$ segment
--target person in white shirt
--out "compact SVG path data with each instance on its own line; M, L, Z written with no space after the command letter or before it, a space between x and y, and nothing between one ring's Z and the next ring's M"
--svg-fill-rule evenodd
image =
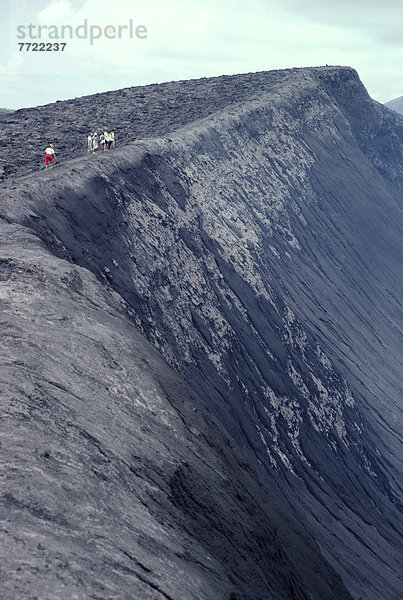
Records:
M46 148L45 153L45 169L47 169L49 164L51 169L53 165L53 156L56 160L56 155L52 144L51 144Z
M91 132L88 136L87 140L88 144L87 151L88 151L88 155L89 157L92 152L93 154L93 135Z

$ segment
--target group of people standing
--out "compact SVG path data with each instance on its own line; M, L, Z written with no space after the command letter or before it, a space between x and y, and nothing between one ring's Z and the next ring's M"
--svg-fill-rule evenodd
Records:
M99 149L104 152L107 149L111 149L115 147L115 134L114 129L110 131L105 131L99 135L97 132L88 134L88 155L96 153L94 152ZM45 169L52 168L53 162L57 158L52 144L49 144L45 151Z
M88 134L88 147L87 149L88 153L88 157L91 153L93 154L100 148L101 152L115 147L115 135L114 130L110 131L105 131L99 135L97 132Z

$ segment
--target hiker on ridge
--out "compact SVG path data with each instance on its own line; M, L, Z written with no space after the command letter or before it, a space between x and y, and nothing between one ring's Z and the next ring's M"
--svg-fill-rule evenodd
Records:
M88 136L87 141L87 145L88 157L93 151L93 135L91 132Z
M102 153L105 149L105 144L106 142L104 133L101 133L100 136L99 140Z
M45 151L45 170L49 169L48 168L48 164L50 163L50 168L52 168L53 164L53 156L56 160L56 155L52 144L49 144Z

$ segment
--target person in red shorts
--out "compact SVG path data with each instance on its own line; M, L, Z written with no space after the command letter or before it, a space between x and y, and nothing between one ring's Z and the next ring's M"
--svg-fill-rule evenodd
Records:
M45 151L45 169L47 169L49 164L51 169L53 165L53 156L56 160L56 156L52 144L50 144L48 148Z

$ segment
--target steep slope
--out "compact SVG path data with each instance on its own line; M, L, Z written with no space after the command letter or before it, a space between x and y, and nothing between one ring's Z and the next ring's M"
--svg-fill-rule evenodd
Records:
M398 599L403 580L398 556L401 551L401 412L400 405L401 339L399 330L401 286L402 119L371 100L352 68L323 68L238 76L215 82L200 80L207 88L197 122L197 104L190 114L172 111L171 128L183 118L183 127L163 137L139 141L89 162L74 161L48 173L10 182L2 195L2 214L9 222L20 223L40 235L53 254L88 269L126 301L132 317L155 346L206 402L265 480L274 482L298 513L355 597ZM165 87L165 106L179 96L185 84L196 88L196 83L182 82ZM222 90L221 105L209 90ZM147 134L151 137L153 117L150 111Z
M2 526L1 597L8 600L72 598L169 599L231 600L350 598L341 581L322 557L316 544L283 503L261 483L202 402L168 366L128 319L124 304L85 270L51 255L30 230L1 222L0 277L1 281L2 351L0 382L2 393Z
M385 103L385 106L393 110L398 113L403 115L403 96L399 97Z

